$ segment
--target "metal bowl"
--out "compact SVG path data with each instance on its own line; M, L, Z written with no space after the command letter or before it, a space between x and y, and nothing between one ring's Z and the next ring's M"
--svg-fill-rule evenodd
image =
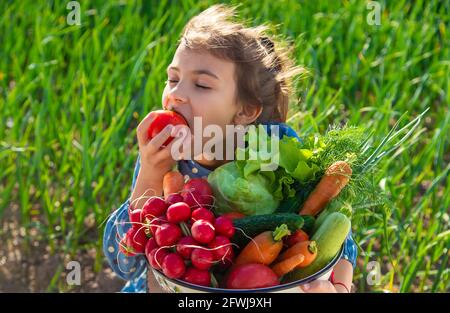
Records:
M230 289L207 287L192 284L181 280L168 278L160 271L150 267L156 279L164 290L170 293L210 293L214 292L221 293L265 293L298 293L301 285L308 283L314 280L328 280L331 274L333 268L340 259L343 253L343 245L340 250L330 263L314 274L299 280L295 281L289 283L271 287L254 289Z

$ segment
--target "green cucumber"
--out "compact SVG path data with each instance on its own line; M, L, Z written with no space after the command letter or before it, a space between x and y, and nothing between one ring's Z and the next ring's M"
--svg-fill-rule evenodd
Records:
M233 224L236 229L235 234L232 239L232 242L235 243L242 248L250 241L250 239L265 231L272 230L285 223L291 232L301 229L304 225L304 218L298 214L292 213L276 213L274 214L270 214L249 216L234 220ZM312 223L308 217L308 227Z
M310 239L316 241L318 251L316 259L307 267L295 270L287 274L283 279L284 282L290 282L302 279L316 273L327 265L336 255L340 250L351 228L351 221L342 213L335 212L328 215L318 229Z
M302 225L302 230L306 232L308 235L311 234L315 224L315 220L316 221L314 217L310 215L299 215L303 218L304 222L303 227Z

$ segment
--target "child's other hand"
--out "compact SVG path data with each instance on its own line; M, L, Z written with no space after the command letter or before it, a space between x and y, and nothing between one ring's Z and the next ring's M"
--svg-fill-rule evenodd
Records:
M333 285L330 281L326 280L316 280L306 284L305 284L299 287L302 290L299 292L312 293L347 293L347 291L345 288L338 285L337 286Z

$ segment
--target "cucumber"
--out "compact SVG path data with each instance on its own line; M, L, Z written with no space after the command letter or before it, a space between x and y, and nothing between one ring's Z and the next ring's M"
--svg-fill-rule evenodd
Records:
M249 240L264 231L273 230L282 224L286 224L291 232L301 229L304 225L304 218L298 214L292 213L274 213L276 214L271 214L250 216L234 220L233 224L236 229L235 234L232 239L232 242L237 244L241 248L251 241ZM308 217L308 228L311 223L311 221Z
M340 250L350 230L351 224L350 220L342 213L335 212L328 215L318 229L310 239L316 241L318 251L316 259L307 267L295 270L287 274L283 279L284 282L290 282L304 278L316 273L327 265L336 255Z
M310 215L299 215L303 218L304 222L303 226L301 227L303 231L304 231L309 235L311 234L315 225L316 221L314 217Z

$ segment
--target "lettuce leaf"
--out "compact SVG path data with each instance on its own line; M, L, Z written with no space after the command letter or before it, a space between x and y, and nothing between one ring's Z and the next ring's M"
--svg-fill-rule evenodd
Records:
M315 179L319 168L314 162L314 151L305 148L297 138L285 136L280 140L277 136L274 144L278 144L278 149L271 150L273 138L269 136L265 130L251 134L251 129L246 135L245 140L248 146L235 150L238 160L223 165L208 175L208 180L212 187L218 208L216 210L218 214L236 211L248 215L270 214L276 210L282 200L293 197L296 193L294 184L305 183Z

